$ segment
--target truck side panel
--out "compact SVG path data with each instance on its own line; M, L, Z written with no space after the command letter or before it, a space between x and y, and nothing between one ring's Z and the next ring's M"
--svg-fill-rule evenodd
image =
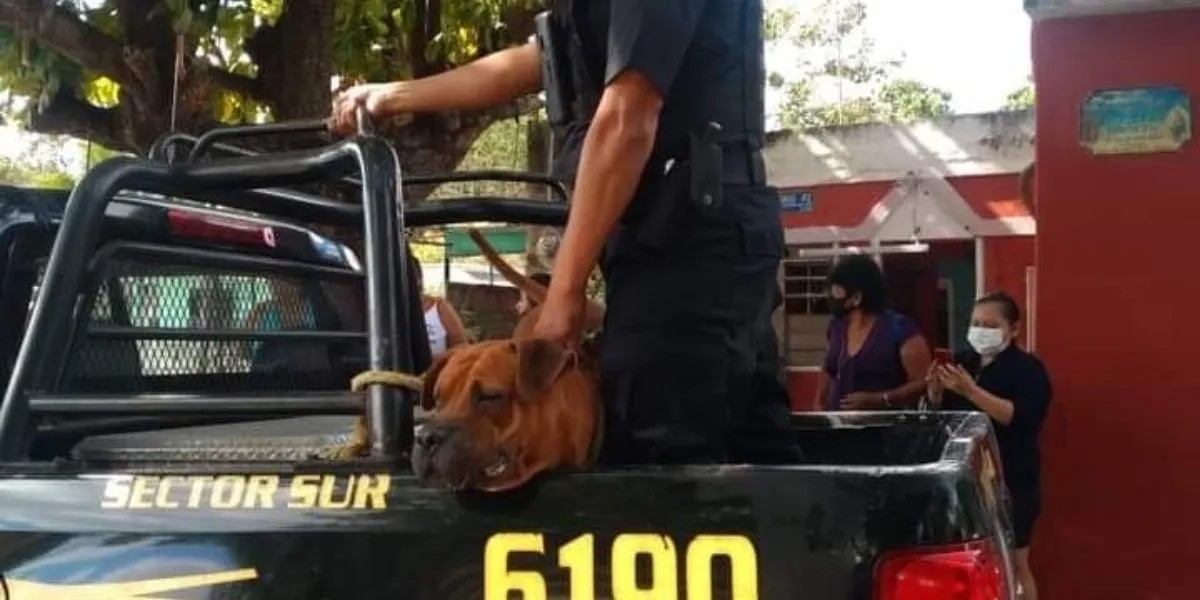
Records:
M114 598L155 597L258 600L507 598L504 590L533 586L532 598L583 599L594 586L595 597L621 599L620 590L659 585L682 598L690 586L704 598L868 598L874 559L889 548L958 542L994 535L990 518L983 513L978 483L962 472L931 466L891 469L711 468L557 476L507 495L457 494L419 488L408 476L383 472L291 474L251 473L216 475L123 474L0 480L0 568L11 600L111 597L76 594L102 591Z

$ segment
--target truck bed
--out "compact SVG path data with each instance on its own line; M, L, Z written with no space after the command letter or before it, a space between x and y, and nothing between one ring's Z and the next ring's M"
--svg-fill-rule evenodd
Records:
M84 439L72 449L72 458L92 464L122 464L210 462L255 463L301 462L327 458L348 441L354 425L354 416L310 416L95 436ZM957 413L848 413L842 414L798 414L793 417L797 437L805 452L805 464L891 466L933 463L941 459L947 441L954 431L962 427L967 416Z

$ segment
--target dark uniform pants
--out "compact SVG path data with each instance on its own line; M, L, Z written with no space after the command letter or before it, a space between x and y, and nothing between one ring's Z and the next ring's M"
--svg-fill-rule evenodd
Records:
M670 226L655 228L635 218L621 224L607 243L602 263L606 284L606 314L601 351L602 390L608 414L604 458L609 464L742 462L785 463L800 459L788 426L787 398L778 374L780 367L770 315L779 300L776 276L783 241L778 219L763 209L764 219L746 218L735 210L707 216L677 195L669 219L657 219ZM733 210L738 202L768 206L777 199L765 189L727 189L724 206Z

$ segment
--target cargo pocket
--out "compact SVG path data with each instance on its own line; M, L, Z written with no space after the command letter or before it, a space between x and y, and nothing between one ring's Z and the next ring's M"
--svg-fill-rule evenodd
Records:
M615 429L610 437L621 462L630 463L678 464L719 462L725 460L726 439L731 418L729 391L729 374L721 364L696 364L681 358L687 354L681 351L668 358L648 363L637 368L606 373L606 403L610 413L609 426Z

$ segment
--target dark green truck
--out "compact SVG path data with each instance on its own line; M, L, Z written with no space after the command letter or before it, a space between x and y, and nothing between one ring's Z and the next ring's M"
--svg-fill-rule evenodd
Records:
M316 129L320 123L293 123L164 138L150 159L114 158L95 167L69 195L0 187L0 382L6 384L0 414L0 600L336 600L479 599L988 600L1014 598L1007 502L990 425L982 415L955 413L806 414L793 419L808 461L792 466L739 465L622 469L544 476L511 494L453 493L421 487L409 472L413 397L380 385L359 394L348 392L349 379L365 369L419 372L429 364L428 347L404 240L408 228L483 221L554 225L564 222L567 206L561 185L526 173L489 173L403 179L392 146L372 134L307 150L258 155L221 141L285 129ZM539 182L557 190L558 202L468 197L404 206L404 186L474 177ZM369 459L331 459L365 410L373 439ZM354 189L360 202L348 203L296 190L297 185L323 183ZM312 228L318 224L350 230L361 250ZM164 160L180 148L190 151L187 160Z

